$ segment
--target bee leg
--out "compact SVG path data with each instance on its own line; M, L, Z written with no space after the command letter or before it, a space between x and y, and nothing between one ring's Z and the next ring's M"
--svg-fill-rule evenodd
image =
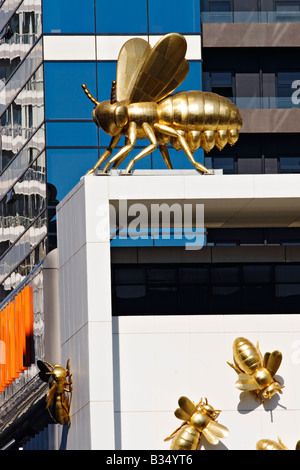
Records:
M169 154L167 147L167 145L161 145L160 144L159 149L164 160L166 164L168 169L173 169L173 167L170 159Z
M128 144L127 144L112 158L106 164L103 169L103 173L106 173L109 169L112 163L117 162L120 158L122 162L123 160L134 147L136 140L136 136L137 132L136 128L136 124L135 122L131 122L128 129Z
M213 174L213 171L209 170L204 166L197 162L196 162L184 136L182 135L174 129L168 126L155 123L154 126L159 132L169 135L173 137L177 137L182 149L196 169L201 171L204 173L209 174Z
M86 175L88 175L94 173L96 169L100 167L103 162L107 160L110 156L113 150L116 146L118 143L121 137L121 134L117 134L119 135L112 137L109 147L104 151L98 160L95 166L86 173Z
M122 163L125 159L127 155L124 156L115 161L112 167L113 169L117 169ZM125 141L125 145L128 145L128 138L126 137Z
M227 364L234 369L237 373L238 374L240 374L242 371L233 364L227 361Z
M130 161L126 169L125 173L127 174L129 173L136 162L137 161L155 150L157 146L157 142L155 134L151 126L147 123L143 123L142 126L145 133L149 140L150 140L151 144L144 149Z
M186 424L188 423L186 421L184 422L169 436L164 439L164 441L167 441L173 438L178 431Z

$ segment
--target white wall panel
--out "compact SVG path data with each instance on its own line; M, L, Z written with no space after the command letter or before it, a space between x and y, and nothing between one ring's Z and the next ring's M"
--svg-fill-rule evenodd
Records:
M137 37L141 38L147 41L147 35L138 36L140 35L132 36L112 35L108 36L102 35L97 37L97 60L117 60L121 48L125 42L132 38Z
M60 35L57 36L53 35L46 36L43 37L44 45L44 60L48 61L53 60L62 60L66 61L79 60L96 60L95 47L95 37L83 35L79 36L73 35L68 36Z
M276 440L278 434L289 448L294 448L300 432L299 409L299 375L300 361L298 352L300 336L300 323L297 315L211 315L194 316L121 317L113 319L114 349L119 353L114 355L115 367L119 375L118 383L120 396L115 405L115 411L121 424L121 449L169 449L170 442L164 442L164 438L176 429L181 423L173 414L180 396L185 395L195 402L199 401L201 397L207 397L210 404L223 411L217 421L229 427L230 437L222 440L217 449L227 448L232 450L243 449L255 450L255 444L259 439L268 438ZM283 380L285 387L282 395L278 394L263 405L249 393L239 391L234 385L237 378L235 371L227 365L227 360L232 362L232 343L237 336L245 336L255 344L259 340L262 353L278 349L283 352L283 361L277 376ZM135 430L144 428L143 436L138 435ZM211 448L204 439L204 447Z
M125 42L132 38L139 37L148 41L148 35L142 35L127 36L117 35L100 35L96 36L90 35L44 35L44 60L48 61L53 60L62 60L66 61L79 60L117 60L121 48ZM201 60L201 36L197 35L185 35L187 42L187 49L186 58L189 60ZM149 42L152 48L162 36L149 36Z

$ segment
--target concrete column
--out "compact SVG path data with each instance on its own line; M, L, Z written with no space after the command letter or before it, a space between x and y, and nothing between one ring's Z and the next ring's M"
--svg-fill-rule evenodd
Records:
M61 349L63 362L70 358L71 373L73 374L73 394L71 410L71 425L65 440L67 449L79 449L94 450L114 448L113 366L112 353L111 289L110 274L109 200L108 195L108 178L97 178L92 175L83 178L80 182L59 205L57 211L58 233L58 255L61 325Z

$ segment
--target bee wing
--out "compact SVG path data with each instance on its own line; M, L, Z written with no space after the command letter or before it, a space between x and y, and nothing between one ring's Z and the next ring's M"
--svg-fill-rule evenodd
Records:
M219 438L211 431L210 431L207 426L202 432L205 437L209 443L213 445L217 445L219 442Z
M238 379L235 384L238 389L246 391L256 390L258 389L258 385L254 378L253 378L247 374L241 373L240 375L239 373Z
M265 354L266 358L266 361L264 357L264 360L265 366L270 373L272 377L274 376L279 368L282 361L282 354L280 351L276 350L271 353L267 353Z
M216 436L220 438L225 438L229 436L229 432L228 428L221 424L215 421L211 420L208 424L206 428L207 429Z
M140 38L134 38L127 41L122 47L118 57L116 77L116 95L118 101L129 100L134 83L141 68L152 48L148 42Z
M40 370L39 375L40 379L44 381L44 382L48 382L49 380L49 372L53 371L52 370L47 363L40 360L38 360L37 363L37 365Z
M178 403L180 407L189 417L193 415L197 410L197 408L192 401L188 398L184 396L181 396L178 401Z
M131 93L129 97L130 102L158 101L164 98L178 87L186 77L189 69L189 65L185 57L187 46L185 38L181 35L177 33L171 33L162 37L152 49L143 62L134 84L133 84Z
M177 408L174 413L177 418L184 421L188 421L189 420L191 416L187 413L181 408Z
M50 408L49 407L53 401L54 397L55 397L56 391L57 386L56 383L54 383L48 393L46 399L46 408Z

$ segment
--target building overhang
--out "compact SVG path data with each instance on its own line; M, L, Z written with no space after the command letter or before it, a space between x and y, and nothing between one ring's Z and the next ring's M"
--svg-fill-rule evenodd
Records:
M114 206L117 214L120 209L120 201L126 201L127 208L134 204L142 204L149 209L152 204L159 204L166 203L170 205L177 203L183 206L191 203L194 210L197 204L204 204L204 224L206 228L289 227L300 227L300 174L228 175L219 174L211 175L204 175L192 170L137 170L131 175L124 175L121 171L113 170L110 175L91 175L84 177L92 180L101 193L101 199L108 198L110 203ZM95 191L95 199L100 198Z
M203 47L233 48L238 47L272 47L292 47L299 48L299 41L300 25L298 22L292 23L287 22L273 23L251 23L202 23L202 27Z

